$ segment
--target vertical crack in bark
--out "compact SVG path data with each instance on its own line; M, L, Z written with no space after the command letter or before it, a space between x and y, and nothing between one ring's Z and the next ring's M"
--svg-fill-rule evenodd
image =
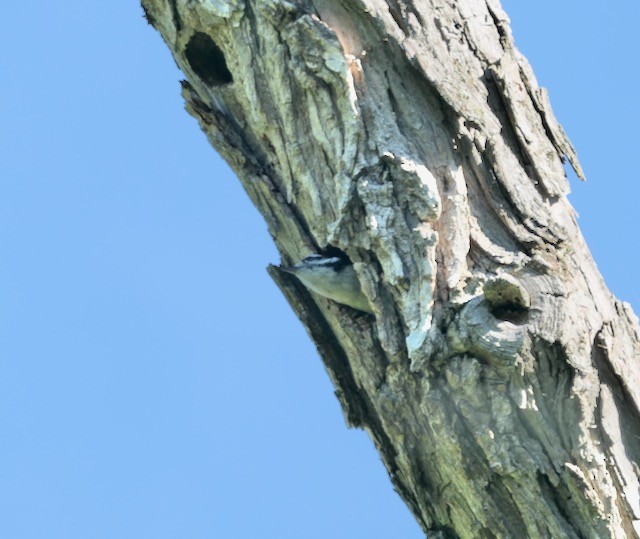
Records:
M567 506L567 502L571 500L571 496L565 493L564 496L558 486L553 485L549 480L548 476L542 472L538 472L537 477L541 492L545 500L547 505L556 515L556 522L560 524L563 532L567 538L576 539L588 539L588 537L575 530L572 524L572 510ZM549 536L551 536L550 529Z
M388 9L390 14L398 27L406 36L410 34L410 30L406 23L405 17L403 12L405 7L401 1L389 0L388 3Z
M620 515L632 515L631 519L623 517L622 524L630 538L635 533L632 521L640 519L640 484L638 480L640 460L640 415L632 399L614 372L608 358L608 352L602 328L597 334L592 345L592 357L599 374L601 388L597 404L596 417L600 439L608 456L607 465L611 477L616 486L617 495L613 501L618 506Z
M182 30L183 26L182 20L179 12L177 4L177 0L167 0L168 4L170 7L172 16L172 20L176 34L176 35Z
M515 118L510 110L511 106L501 87L499 77L495 69L491 67L486 71L483 77L483 81L487 87L488 98L487 102L492 111L498 119L502 127L501 135L507 145L511 150L529 177L534 180L534 184L540 185L539 181L539 177L531 161L531 157L523 143L523 140L516 134L517 123ZM548 196L548 193L542 190L543 196Z
M493 23L500 37L500 41L505 52L511 51L513 48L513 44L511 34L508 27L501 17L494 6L492 6L492 1L487 1L486 6Z

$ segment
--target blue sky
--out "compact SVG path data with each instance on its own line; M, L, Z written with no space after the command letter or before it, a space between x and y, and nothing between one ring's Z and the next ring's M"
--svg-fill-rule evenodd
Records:
M264 225L233 176L183 109L178 82L182 77L158 35L143 21L137 2L82 3L70 0L7 3L0 49L0 345L0 534L4 539L201 538L354 539L421 538L421 531L393 490L371 442L363 432L346 429L339 406L314 348L264 269L279 260ZM550 90L553 107L578 150L589 181L585 185L572 178L572 200L581 215L581 225L604 277L617 296L640 307L637 237L639 182L635 157L638 122L637 25L639 6L634 2L612 1L605 12L599 2L504 2L512 19L517 44L531 61L541 84Z

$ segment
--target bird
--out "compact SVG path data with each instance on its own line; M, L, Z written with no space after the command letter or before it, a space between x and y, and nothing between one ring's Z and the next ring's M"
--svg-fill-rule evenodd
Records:
M326 256L319 254L311 254L293 266L281 267L283 271L294 275L309 289L324 297L362 312L373 314L374 312L368 299L362 291L360 283L352 263L348 258L339 256Z

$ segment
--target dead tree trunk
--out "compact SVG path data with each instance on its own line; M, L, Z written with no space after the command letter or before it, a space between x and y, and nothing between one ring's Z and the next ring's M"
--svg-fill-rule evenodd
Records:
M142 0L148 20L161 34L187 78L182 90L189 113L196 117L212 144L232 166L266 221L285 262L293 262L312 252L341 248L352 260L376 315L358 319L357 312L311 294L295 280L272 269L271 273L316 342L350 424L369 431L397 489L430 537L617 537L637 537L640 527L638 464L640 453L640 352L638 323L629 306L617 301L606 288L579 231L567 195L564 159L582 176L577 157L525 59L515 50L506 15L497 0L208 0Z

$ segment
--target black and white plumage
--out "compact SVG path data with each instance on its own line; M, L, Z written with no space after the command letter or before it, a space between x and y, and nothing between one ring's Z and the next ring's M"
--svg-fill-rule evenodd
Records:
M329 257L318 254L314 254L305 258L298 263L290 267L282 267L281 269L296 276L305 286L320 295L357 310L373 314L371 306L367 298L363 293L356 273L351 262L345 258L335 256Z

